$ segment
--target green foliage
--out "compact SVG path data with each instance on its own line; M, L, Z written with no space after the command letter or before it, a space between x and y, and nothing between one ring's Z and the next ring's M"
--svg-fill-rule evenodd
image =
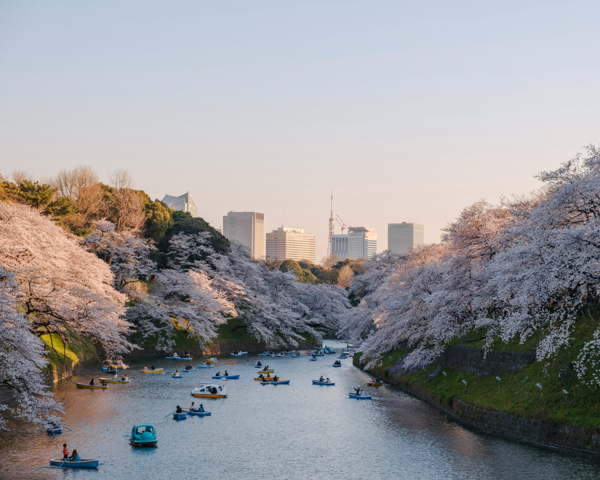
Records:
M283 261L279 268L283 272L293 271L299 282L304 283L318 283L318 279L313 274L310 269L302 268L300 264L294 260L290 259ZM308 262L303 262L304 264L308 264Z
M158 200L154 201L146 201L144 207L147 218L145 232L146 236L155 240L155 241L159 241L164 237L167 230L174 225L174 222L171 215L171 210L162 202Z

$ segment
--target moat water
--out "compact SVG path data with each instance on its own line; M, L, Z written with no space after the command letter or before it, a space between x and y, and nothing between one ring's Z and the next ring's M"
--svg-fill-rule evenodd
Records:
M73 382L102 377L97 368L90 367L84 375L59 382L54 388L57 398L64 403L66 424L71 430L54 437L42 432L23 435L0 447L0 478L55 479L255 479L457 479L537 480L600 479L600 462L588 457L523 444L471 431L449 420L433 408L390 387L372 388L372 401L348 399L348 393L353 387L364 384L371 377L351 365L351 359L342 360L343 368L330 367L338 355L329 355L312 362L304 355L298 359L254 357L221 358L215 369L196 369L202 359L193 359L194 372L175 380L169 375L145 375L139 372L143 365L152 363L170 373L186 363L155 359L130 362L130 385L110 385L108 391L77 389ZM216 371L226 369L231 374L239 374L241 379L226 381L229 398L214 400L192 398L189 391L201 381L208 381ZM100 459L99 469L90 471L47 468L50 458L61 457L62 443L77 449L82 457ZM158 432L158 448L137 450L128 444L132 425L152 423ZM278 375L291 381L290 386L263 386L253 380L257 370L254 366L259 358L273 367ZM191 417L183 421L175 421L170 414L178 404L187 408L192 401L203 404L212 417ZM329 387L313 386L310 381L322 375L337 383Z

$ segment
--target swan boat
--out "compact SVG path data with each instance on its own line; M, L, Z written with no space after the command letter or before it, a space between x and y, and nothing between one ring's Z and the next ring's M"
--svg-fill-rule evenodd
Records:
M191 395L198 398L227 398L227 390L225 386L211 383L207 383L195 388L191 391Z
M149 424L143 424L141 425L137 425L133 427L131 435L130 444L135 447L157 447L157 436L156 431L154 426Z

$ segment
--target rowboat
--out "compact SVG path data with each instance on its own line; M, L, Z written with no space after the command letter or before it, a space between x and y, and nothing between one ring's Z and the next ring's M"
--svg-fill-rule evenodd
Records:
M55 435L62 434L63 429L61 428L63 427L57 427L55 428L47 428L47 431L48 435Z
M181 374L177 375L176 374L172 374L172 378L183 378Z
M263 352L258 355L260 356L265 356L270 357L274 356L274 353L267 352Z
M193 416L211 416L211 412L202 412L194 411L190 411L189 410L188 415Z
M105 367L102 369L103 373L111 374L115 374L118 373L118 370L116 369Z
M269 369L271 370L262 370L257 373L261 374L265 374L272 373L274 372L274 369Z
M290 384L290 380L286 380L288 381L281 381L261 382L261 385L288 385Z
M93 459L82 459L79 461L65 461L61 459L50 459L50 465L53 466L63 467L70 468L98 468L99 460Z
M211 357L211 358L207 360L207 363L211 364L213 363L217 363L218 361L215 357Z
M230 355L234 357L238 357L248 355L248 352L239 352L237 353L231 353Z
M381 382L369 382L365 384L370 387L379 387L383 385L383 383Z
M312 380L313 385L331 386L333 386L336 384L333 382L329 382L316 380Z
M216 379L239 379L239 375L229 375L225 376L214 376L211 378Z
M255 381L272 381L274 377L266 377L260 378L260 377L258 378L254 378Z
M289 357L292 358L299 358L301 355L298 353L294 353L296 354L293 354Z
M335 354L336 352L336 350L330 347L325 347L324 349L324 353L329 354Z
M214 366L210 365L198 365L197 368L202 369L214 368Z
M285 355L281 353L277 354L276 353L275 358L281 358L285 357Z
M324 357L325 355L326 354L318 353L313 353L310 355L317 357Z
M100 378L100 380L105 382L106 383L118 384L116 383L124 384L128 384L131 382L128 380L124 381L119 379L115 380L114 379L110 379Z
M97 389L108 389L108 385L104 386L100 385L92 385L85 383L76 383L77 388Z
M363 400L370 400L372 397L365 394L357 395L358 394L349 393L349 398Z
M132 430L130 442L131 445L137 447L156 447L157 442L157 438L156 431L154 426L149 424L142 424L142 425L133 426Z
M341 364L333 364L332 367L338 368L342 366Z
M261 368L264 366L262 365L255 365L255 368Z
M198 398L227 398L227 391L226 387L221 385L215 384L202 384L201 386L197 387L191 391L191 395Z
M337 358L342 359L347 359L348 357L348 355L344 354L342 354Z
M184 413L175 413L173 414L173 418L176 420L183 420L187 418L187 412L182 412Z
M189 373L193 372L193 370L183 370L179 373Z
M317 359L313 357L313 358L308 359L311 361L317 361Z
M167 356L166 359L169 360L193 360L193 357L189 356L184 356L182 357L178 355L174 355L176 356Z
M141 373L163 373L163 368L159 368L161 369L147 370L141 370Z

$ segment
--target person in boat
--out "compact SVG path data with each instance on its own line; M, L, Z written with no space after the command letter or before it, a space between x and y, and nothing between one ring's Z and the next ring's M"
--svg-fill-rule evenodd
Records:
M63 461L67 461L69 457L69 453L68 448L66 443L64 444L63 445Z
M76 449L74 449L71 456L69 458L70 461L74 461L78 462L81 461L81 458L78 453Z
M324 382L324 379L322 375L319 380L319 382Z
M189 409L190 412L195 412L198 410L195 407L195 402L192 402L192 403Z
M146 371L148 371L148 367L146 366L144 366L143 370Z
M379 377L376 377L375 382L378 383L381 381Z
M360 387L356 387L354 389L355 391L355 395L360 396L361 394L361 389Z
M329 377L326 378L326 383L331 383Z
M182 409L178 404L176 408L176 413L183 413L183 410Z
M219 377L220 375L221 377L220 372L219 370L215 376Z
M259 373L259 377L261 380L265 380L263 379L265 378L262 373L260 375Z
M204 360L203 365L207 366L209 364L207 363L209 362L205 361Z
M128 375L125 375L122 380L124 382L130 381L129 380Z
M151 365L151 370L155 370L155 366L153 365Z
M205 411L203 405L204 404L200 404L199 409L198 407L198 412L203 412Z
M94 379L92 378L90 382L90 386L94 386Z
M228 372L227 371L226 369L224 375L225 376L229 376Z
M260 361L258 361L257 366L260 366L258 367L262 366L262 363Z
M176 370L174 375L179 376L180 375L178 371L179 370Z
M188 365L184 368L187 370L192 370L192 366L190 365Z
M273 378L273 382L278 382L279 380L279 378L275 375Z
M100 384L104 387L108 386L107 385L106 381L102 380L102 384Z
M113 376L113 380L118 380L118 375L116 372Z

